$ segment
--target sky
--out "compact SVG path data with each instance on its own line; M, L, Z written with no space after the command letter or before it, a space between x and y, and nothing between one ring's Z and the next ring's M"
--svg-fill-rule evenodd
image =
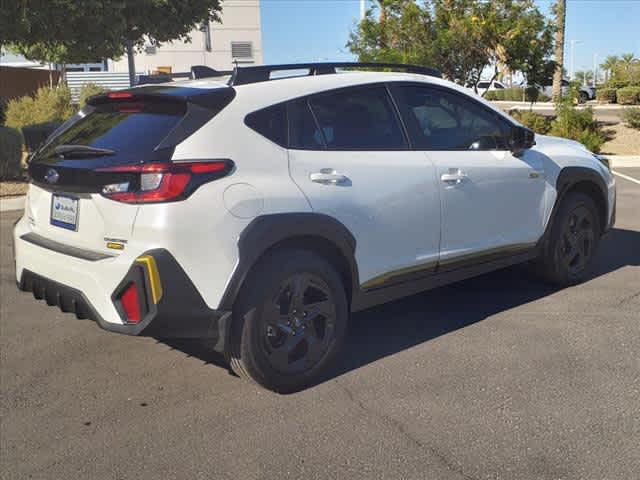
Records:
M261 0L264 63L287 63L309 61L348 61L354 59L345 47L352 29L359 16L359 0ZM640 58L640 0L567 0L565 66L570 72L570 40L574 40L574 70L593 70L594 54L599 65L606 56L612 54L633 53ZM536 0L542 13L549 14L553 0Z

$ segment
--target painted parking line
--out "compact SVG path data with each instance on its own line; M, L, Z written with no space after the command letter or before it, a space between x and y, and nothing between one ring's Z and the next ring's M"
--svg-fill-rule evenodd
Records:
M640 180L629 176L612 170L612 173L622 178L632 182L640 185Z

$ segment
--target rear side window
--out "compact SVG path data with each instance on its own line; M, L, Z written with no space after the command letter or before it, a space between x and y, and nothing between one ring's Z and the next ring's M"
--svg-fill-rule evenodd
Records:
M170 102L164 103L126 102L115 102L91 107L88 114L73 123L54 138L41 153L40 158L56 157L55 148L60 145L79 145L110 149L115 151L120 160L134 160L141 161L147 159L150 154L182 119L186 111L184 104Z
M286 106L283 104L266 108L249 114L245 119L246 125L268 139L281 146L286 147L287 143L286 120Z
M386 89L382 86L352 88L311 97L310 103L323 135L327 149L368 150L401 150L406 148L404 137Z
M323 135L316 123L309 107L307 99L303 99L294 100L290 102L288 106L289 136L290 148L307 149L324 149Z

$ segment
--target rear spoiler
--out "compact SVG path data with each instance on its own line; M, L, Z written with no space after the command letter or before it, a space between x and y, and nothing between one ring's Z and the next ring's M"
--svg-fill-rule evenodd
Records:
M153 102L164 103L164 102L192 104L207 108L218 112L232 101L236 93L233 88L226 86L208 89L185 87L180 86L176 84L176 86L170 85L147 85L131 89L108 92L93 96L87 100L87 104L91 106L96 106L116 102Z

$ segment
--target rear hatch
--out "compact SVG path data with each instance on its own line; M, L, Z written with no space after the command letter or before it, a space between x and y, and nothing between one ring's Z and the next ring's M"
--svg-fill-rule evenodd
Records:
M160 86L150 86L93 97L82 111L60 127L29 162L29 172L34 188L30 189L26 211L33 233L54 242L105 253L117 254L130 238L137 212L141 203L180 200L180 196L166 196L176 191L176 185L185 187L184 179L188 179L189 171L173 172L171 159L175 147L212 118L233 99L234 91L228 87L208 89ZM214 166L209 175L221 175L228 166ZM147 188L149 195L142 197L139 190Z

